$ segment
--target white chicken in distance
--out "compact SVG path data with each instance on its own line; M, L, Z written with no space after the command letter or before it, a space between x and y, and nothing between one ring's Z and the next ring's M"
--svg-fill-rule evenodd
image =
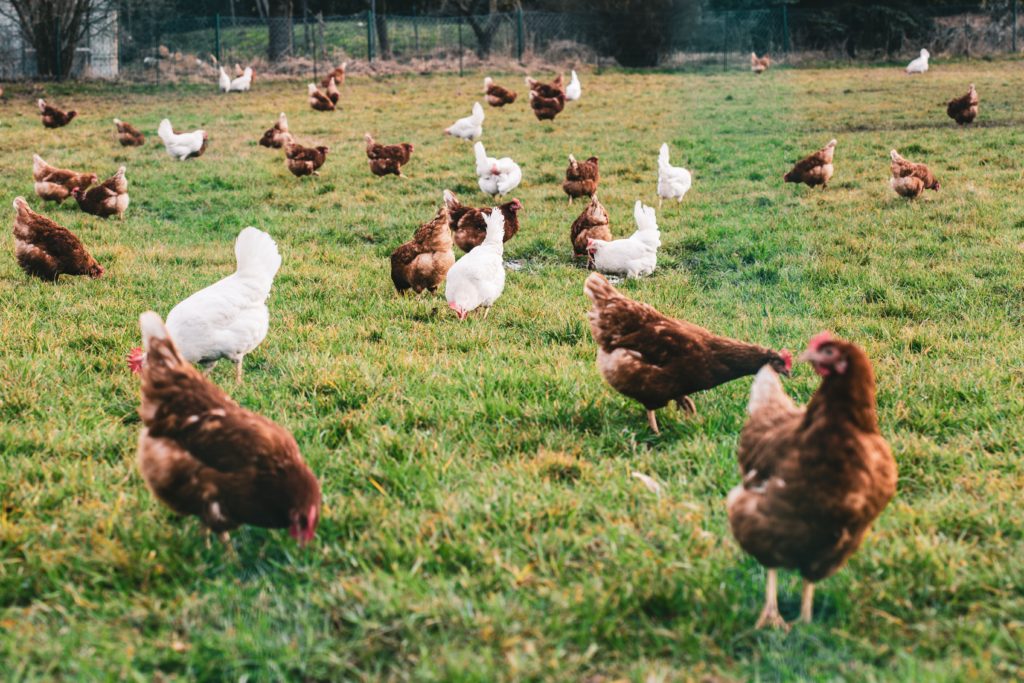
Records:
M657 262L657 250L660 246L660 235L654 209L643 204L638 200L635 205L634 215L637 226L636 232L628 238L611 241L595 239L589 240L587 249L595 269L601 273L624 275L630 279L653 273Z
M253 73L253 69L250 67L246 67L243 72L242 76L237 77L230 82L229 91L234 92L245 92L250 90Z
M229 91L232 82L229 76L222 66L219 66L219 75L218 86L220 91L226 93Z
M930 52L926 49L921 49L919 57L911 61L906 68L907 75L922 74L928 71L929 67Z
M472 140L482 136L482 125L484 118L484 111L479 102L473 104L471 115L460 119L445 130L446 134L463 139Z
M188 133L178 134L174 133L171 123L166 117L159 123L158 134L164 144L168 154L179 160L184 160L200 151L208 139L207 133L201 129Z
M176 305L166 317L166 326L184 358L191 363L212 366L218 359L227 358L236 364L236 382L242 382L244 356L254 350L266 337L269 327L269 311L266 304L275 276L281 264L281 258L275 242L268 234L253 227L247 227L240 232L235 243L236 272L190 296ZM140 347L128 354L129 367L136 373L141 370L145 355Z
M503 265L504 217L500 209L495 206L485 218L486 236L483 242L460 258L448 271L445 292L445 296L450 308L455 312L460 320L465 320L469 313L478 308L484 308L484 319L488 315L490 308L503 292L505 281L505 273Z
M659 197L659 209L664 199L675 199L680 203L691 187L692 181L691 172L684 168L672 166L669 161L669 146L664 142L660 149L658 160L658 172L657 193Z
M581 98L582 90L580 81L576 72L572 69L571 74L571 78L569 83L565 89L565 97L567 101L576 101Z
M498 159L487 156L482 142L475 142L474 149L479 187L486 194L499 197L506 195L519 186L522 178L521 168L509 156Z

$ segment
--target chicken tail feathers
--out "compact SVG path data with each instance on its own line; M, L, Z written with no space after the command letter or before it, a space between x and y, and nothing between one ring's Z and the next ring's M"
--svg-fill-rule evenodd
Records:
M669 165L670 158L669 157L669 148L667 143L663 143L660 149L659 154L658 160L659 166L665 166Z
M160 123L158 127L158 135L165 143L174 135L171 123L168 119L164 118Z
M450 190L446 189L443 194L444 202L450 212L461 208L461 204L454 193Z
M266 233L250 226L240 232L235 245L235 252L237 263L237 274L242 277L249 277L265 282L265 287L268 294L274 277L280 266L282 260L274 240Z

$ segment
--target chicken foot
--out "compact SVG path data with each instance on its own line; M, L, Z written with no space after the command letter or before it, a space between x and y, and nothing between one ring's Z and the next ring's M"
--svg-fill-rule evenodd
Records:
M778 628L788 631L790 627L782 617L778 609L777 592L777 571L774 569L767 569L766 592L766 598L765 605L755 625L755 629L760 629L765 627Z
M815 584L805 579L803 583L801 602L800 623L809 624L812 622L813 600Z

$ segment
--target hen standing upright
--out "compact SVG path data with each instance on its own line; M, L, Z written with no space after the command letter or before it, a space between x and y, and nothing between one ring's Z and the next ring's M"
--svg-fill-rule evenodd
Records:
M490 208L477 208L464 206L451 190L445 190L443 195L445 204L448 210L450 228L456 245L464 252L468 252L481 244L485 240L487 229L486 216L490 212ZM521 203L517 198L498 206L504 217L504 242L508 241L517 234L519 227L518 213L524 209Z
M294 437L284 428L240 406L187 362L157 314L149 311L140 316L140 324L147 361L141 371L141 402L139 413L143 423L138 442L137 463L141 475L154 495L177 514L198 516L205 527L227 540L227 533L243 524L269 528L286 528L301 546L313 539L322 507L319 482L303 460Z
M582 87L576 71L571 69L571 76L569 84L565 87L565 99L568 101L577 101L581 98L582 92Z
M417 295L424 290L435 292L455 262L452 234L448 224L449 219L447 207L442 205L432 220L420 226L411 240L398 247L391 255L391 277L398 293L403 294L411 288Z
M259 142L259 145L270 148L280 148L295 141L289 130L286 113L281 112L276 123L272 127L265 131Z
M464 320L471 311L483 307L485 320L490 309L503 292L505 281L505 273L503 265L504 216L498 208L494 207L485 218L487 227L486 237L482 243L466 254L453 265L448 272L445 294L449 306L457 315L460 320Z
M47 128L58 128L66 125L77 116L77 111L73 110L66 112L49 105L42 99L37 99L37 105L40 112L43 125Z
M968 93L960 97L949 101L947 108L947 115L961 125L973 123L979 112L980 99L974 84L970 84Z
M404 177L400 168L410 161L414 146L410 143L402 143L395 145L384 145L376 142L369 132L363 136L366 143L366 152L371 172L375 175L381 177L391 174Z
M664 142L659 151L658 164L658 170L657 193L659 197L659 210L664 199L675 199L680 203L691 188L692 178L690 171L683 167L676 167L671 164L668 144Z
M750 416L741 434L738 453L742 482L729 493L726 504L732 532L741 547L768 569L765 606L756 625L788 628L777 609L776 568L798 569L804 580L800 620L811 622L814 584L835 573L860 545L867 530L896 492L897 469L889 447L879 430L875 398L875 381L870 361L858 346L823 333L811 339L807 350L798 359L810 362L823 381L805 409L797 408L785 393L772 367L761 368L754 381L748 411Z
M191 363L210 365L224 357L236 364L236 382L242 382L244 357L263 341L269 331L269 311L266 304L275 276L281 264L281 259L275 243L268 234L253 227L248 227L240 232L235 244L236 272L178 303L167 316L167 326L186 360ZM139 372L146 359L140 349L133 349L129 357L129 365L134 372Z
M570 230L570 240L572 244L574 258L590 257L588 247L593 240L599 240L608 241L612 240L612 234L610 230L610 221L606 210L600 202L595 192L591 197L589 204L573 223Z
M918 58L911 61L905 69L907 75L922 74L928 71L929 67L930 52L926 49L922 49Z
M653 273L657 264L657 251L661 244L659 231L654 209L637 200L634 209L634 214L637 230L628 238L610 241L593 238L589 239L587 249L595 269L603 273L624 275L633 278Z
M810 188L820 184L823 190L834 174L834 151L838 140L832 139L821 149L796 163L790 171L784 175L784 182L806 183Z
M522 179L522 173L520 167L510 157L496 158L488 157L482 142L477 141L474 146L476 172L478 176L478 185L483 193L500 198L518 187Z
M751 54L751 69L753 73L760 75L770 67L771 63L770 57L766 54L759 58L753 51Z
M170 121L165 118L160 123L158 127L158 135L164 144L168 155L180 161L190 158L196 158L204 154L208 145L208 135L204 130L200 129L187 133L178 133L174 130Z
M599 168L599 160L597 156L591 156L586 161L580 162L571 153L562 186L564 191L568 196L568 201L571 206L575 197L591 197L596 193L600 179Z
M94 279L103 276L104 270L88 252L77 236L51 220L31 210L23 197L16 197L13 203L15 214L13 229L15 240L15 254L19 265L26 274L45 280L56 282L60 274L75 275L87 275Z
M621 294L600 274L592 273L586 281L584 291L593 304L588 316L593 337L597 345L597 366L604 379L620 393L641 403L646 408L649 425L655 433L659 433L655 411L674 401L689 414L697 412L690 395L756 372L767 363L785 375L789 373L792 359L788 351L778 351L716 335L693 323L665 316L649 305L632 300Z

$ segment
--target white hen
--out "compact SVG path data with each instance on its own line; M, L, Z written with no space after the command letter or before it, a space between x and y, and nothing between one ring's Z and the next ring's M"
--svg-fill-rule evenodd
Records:
M486 236L483 242L460 258L448 271L445 294L450 308L463 320L474 310L481 307L485 309L484 318L489 312L490 308L503 292L505 281L505 273L503 265L504 217L500 209L495 206L485 218Z
M269 313L266 302L281 261L275 242L268 234L253 227L247 227L240 232L235 244L237 268L235 273L196 293L177 304L166 317L166 327L176 342L183 357L191 363L211 365L221 358L227 358L236 364L236 380L241 382L243 358L263 341L269 330ZM140 349L135 349L129 357L129 365L137 372L145 358Z
M471 140L482 136L482 125L484 118L484 112L482 107L478 101L473 106L471 115L458 120L451 126L445 130L445 133L462 139Z
M252 67L246 67L243 72L243 75L231 81L228 89L232 92L244 92L250 90L253 73Z
M498 159L487 156L482 142L476 142L474 148L479 187L486 194L500 197L509 193L520 184L522 177L521 169L511 158L505 157Z
M178 160L183 160L198 154L205 144L207 139L206 131L200 129L189 133L175 134L169 119L163 119L158 128L158 134L165 146L167 153Z
M622 274L630 278L640 277L654 272L657 261L657 250L660 245L660 234L656 220L654 209L643 204L638 200L635 205L634 214L638 230L629 238L610 241L590 239L587 249L596 270L608 274Z
M921 49L919 57L910 62L906 68L906 72L908 75L924 73L928 71L930 54L927 49Z
M659 209L665 199L676 199L680 203L691 187L692 181L691 172L684 168L672 166L669 161L669 146L664 142L660 149L658 160L658 174L657 191L659 198Z
M582 91L581 84L576 73L573 69L571 72L571 78L569 83L565 89L565 99L568 101L578 101L581 97Z
M221 92L229 92L231 84L231 79L222 66L219 66L219 74L218 87Z

